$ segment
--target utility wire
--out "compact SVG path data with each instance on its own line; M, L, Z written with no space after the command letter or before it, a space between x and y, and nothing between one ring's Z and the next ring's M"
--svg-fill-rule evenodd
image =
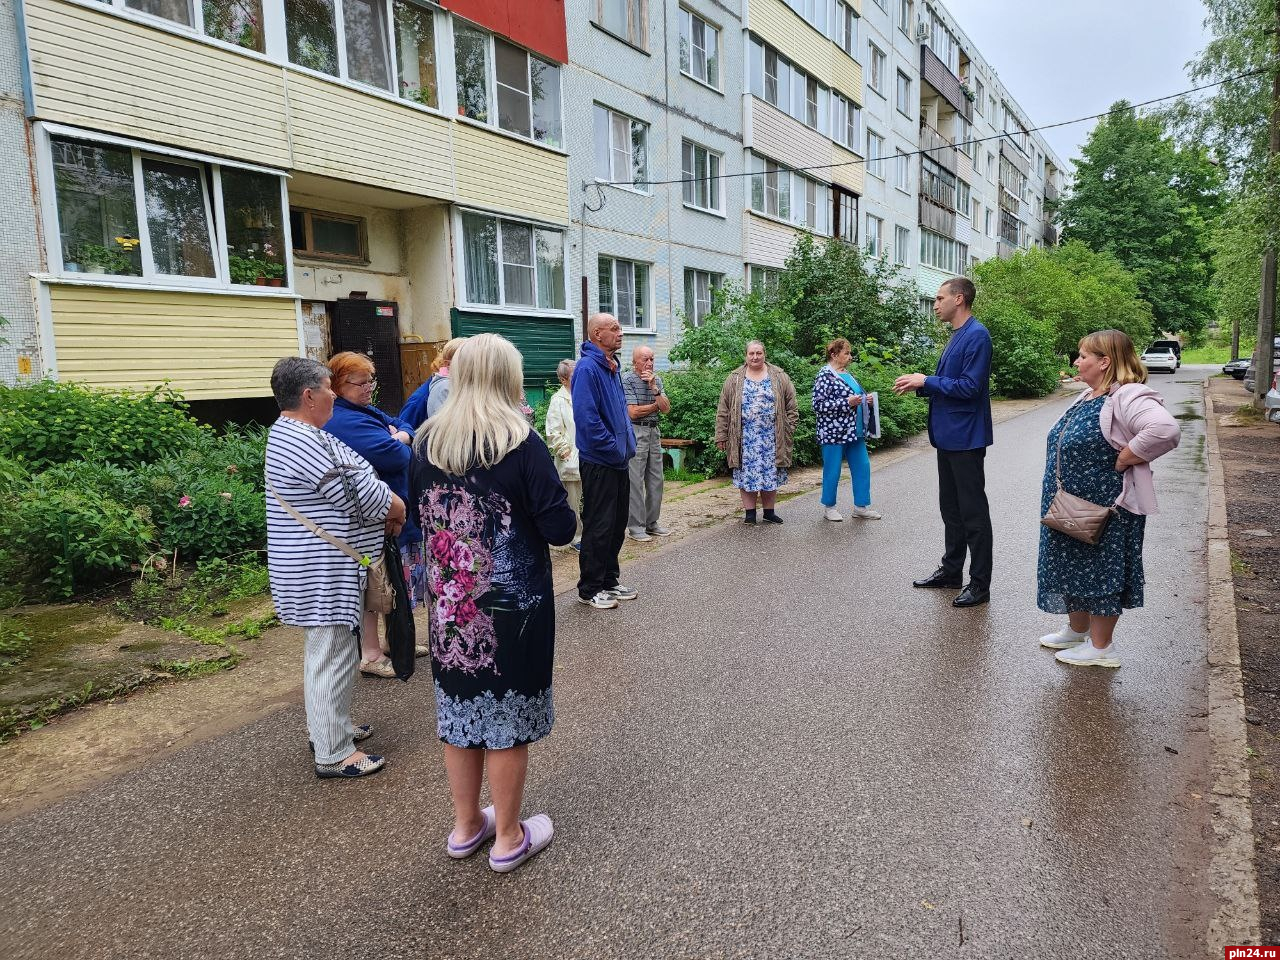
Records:
M1053 129L1107 117L1166 101L1175 99L1271 71L1272 67L1264 67L1172 94L1087 116L1029 128L1025 132L1030 133ZM824 170L887 160L928 154L940 150L950 149L979 144L992 140L1001 140L1012 135L1002 132L993 135L935 147L930 147L896 154L895 157L862 158L834 163L790 168L794 172L803 172ZM658 186L681 184L698 181L681 178L661 181L644 180L612 181L599 181L592 185L597 187L610 186L634 187L639 185ZM740 177L761 175L757 172L744 172L722 173L711 179L718 180Z

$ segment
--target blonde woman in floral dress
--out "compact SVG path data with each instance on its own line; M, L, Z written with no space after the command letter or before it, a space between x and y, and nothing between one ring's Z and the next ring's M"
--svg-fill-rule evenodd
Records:
M454 829L447 841L447 854L458 859L470 856L493 838L489 864L497 872L511 871L551 842L552 822L545 814L520 819L529 744L549 734L553 722L552 679L555 621L549 546L570 543L577 523L547 447L520 411L523 381L520 355L510 342L494 333L469 338L451 362L451 402L418 429L411 473L411 507L425 532L431 652L437 707L437 733L445 745L445 760L455 813ZM493 805L480 809L480 791L486 766Z

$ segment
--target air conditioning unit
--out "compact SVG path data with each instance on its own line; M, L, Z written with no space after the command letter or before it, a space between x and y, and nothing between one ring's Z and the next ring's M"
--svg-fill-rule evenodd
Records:
M924 43L929 40L930 32L930 27L922 20L918 21L915 34L917 42Z

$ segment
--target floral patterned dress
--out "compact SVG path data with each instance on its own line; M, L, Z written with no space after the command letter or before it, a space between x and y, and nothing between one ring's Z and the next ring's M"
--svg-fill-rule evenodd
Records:
M1058 614L1080 611L1099 616L1119 616L1123 609L1142 607L1144 598L1144 578L1142 552L1146 518L1119 507L1099 545L1092 546L1044 526L1040 527L1037 604L1042 611ZM1058 438L1062 433L1062 477L1064 490L1097 504L1112 504L1120 495L1124 476L1114 469L1118 453L1105 438L1098 419L1108 396L1078 402L1053 426L1048 438L1046 465L1042 486L1041 516L1048 508L1056 492L1055 470Z
M777 490L788 481L788 471L776 465L776 399L770 377L767 376L758 382L744 376L741 416L742 432L741 466L733 470L734 487L752 492Z
M440 740L458 747L503 749L535 741L549 734L553 722L552 677L554 646L554 597L548 543L567 544L573 538L577 522L544 442L532 430L524 442L491 469L476 468L463 477L450 476L427 460L424 445L411 466L411 500L425 534L429 639L437 705L437 729Z

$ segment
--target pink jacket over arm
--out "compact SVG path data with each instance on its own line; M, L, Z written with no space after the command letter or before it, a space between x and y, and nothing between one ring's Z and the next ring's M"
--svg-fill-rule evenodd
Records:
M1113 384L1100 414L1100 431L1117 452L1128 446L1132 453L1146 462L1136 464L1124 472L1122 492L1115 504L1135 514L1153 514L1159 512L1155 494L1151 462L1178 446L1180 439L1180 425L1165 408L1163 399L1157 391L1143 384Z

